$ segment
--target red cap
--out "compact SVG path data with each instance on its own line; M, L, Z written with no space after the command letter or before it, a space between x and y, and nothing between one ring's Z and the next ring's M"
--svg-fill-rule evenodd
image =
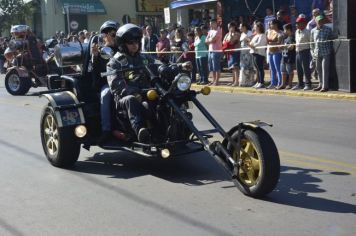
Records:
M305 17L300 17L300 16L296 19L296 23L306 23L307 21Z

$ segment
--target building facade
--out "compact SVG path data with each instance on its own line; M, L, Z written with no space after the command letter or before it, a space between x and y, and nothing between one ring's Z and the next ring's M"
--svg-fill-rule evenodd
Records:
M36 4L36 10L32 21L28 23L35 31L38 36L45 39L53 36L56 31L75 32L85 29L92 31L98 31L103 22L110 19L118 22L121 24L130 22L142 25L145 24L150 24L157 28L162 27L164 23L163 8L169 6L169 0L42 0L38 1L32 1L32 4Z

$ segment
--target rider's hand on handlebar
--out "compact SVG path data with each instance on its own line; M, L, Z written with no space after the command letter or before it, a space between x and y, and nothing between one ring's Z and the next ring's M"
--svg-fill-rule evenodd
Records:
M183 68L181 69L188 71L192 71L193 67L192 63L189 61L187 62L182 63L181 67Z

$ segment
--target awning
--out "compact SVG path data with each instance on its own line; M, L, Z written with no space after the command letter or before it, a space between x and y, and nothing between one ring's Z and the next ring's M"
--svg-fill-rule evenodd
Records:
M175 0L177 1L172 1L169 8L174 9L187 6L198 4L208 3L212 2L216 2L218 0Z
M105 8L103 4L100 0L61 0L63 7L63 12L66 13L69 11L69 14L106 14L106 12Z

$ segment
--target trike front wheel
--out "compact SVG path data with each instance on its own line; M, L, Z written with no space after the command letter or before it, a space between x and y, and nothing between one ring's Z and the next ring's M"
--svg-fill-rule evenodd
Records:
M278 151L274 142L270 135L264 130L260 128L256 129L242 129L240 138L239 137L239 132L235 131L232 135L232 138L236 143L240 140L240 151L238 152L231 143L228 143L227 148L234 160L238 163L240 163L237 176L233 180L238 189L246 195L257 198L262 197L272 191L278 183L280 172L280 161ZM230 166L232 171L234 169Z

